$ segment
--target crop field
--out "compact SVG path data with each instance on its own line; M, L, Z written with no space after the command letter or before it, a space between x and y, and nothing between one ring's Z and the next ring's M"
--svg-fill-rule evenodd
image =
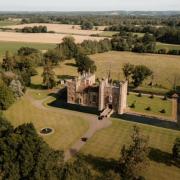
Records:
M156 44L156 48L159 49L165 49L170 50L175 49L176 50L180 50L180 45L170 44L163 43L157 42Z
M57 33L77 35L88 35L86 36L93 34L97 34L102 33L102 30L104 30L105 26L98 26L98 30L81 30L81 27L79 25L75 25L59 24L54 24L38 23L33 23L31 24L24 24L20 25L6 26L13 29L19 28L20 29L21 29L25 27L30 27L42 25L42 26L46 26L48 30L49 31L53 31Z
M180 136L180 132L178 131L155 127L148 125L144 125L136 123L129 122L118 119L112 118L112 124L111 126L96 133L87 143L83 148L81 152L87 155L87 162L89 162L92 167L100 167L97 165L103 164L103 167L108 166L109 161L113 159L120 159L120 151L123 145L128 145L133 125L137 125L142 130L143 134L149 136L150 152L150 157L149 166L143 173L146 179L152 180L158 180L162 179L167 180L171 179L172 180L176 180L180 179L179 168L171 164L170 156L175 138Z
M6 26L17 25L20 21L20 19L12 19L10 20L6 20L0 21L0 27Z
M53 43L51 44L57 43L61 43L63 38L66 36L67 36L67 34L62 34L50 33L25 33L7 32L0 32L0 41L4 41L21 42L25 42L30 43L28 42L41 43ZM80 35L72 35L75 38L75 42L78 43L80 43L85 40L98 40L105 39L102 37L96 37ZM71 34L68 34L70 37L71 35Z

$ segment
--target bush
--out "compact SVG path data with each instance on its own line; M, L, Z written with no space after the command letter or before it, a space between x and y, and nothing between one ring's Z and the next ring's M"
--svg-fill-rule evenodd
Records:
M144 110L151 111L151 107L149 106Z
M151 94L150 98L153 99L154 98L154 94Z
M0 110L6 110L13 104L15 100L14 95L10 88L2 81L0 81Z
M135 103L132 103L130 107L133 108L135 108Z
M165 112L166 114L166 110L164 109L163 108L160 112L164 114Z
M167 96L165 95L163 98L164 102L165 101L167 100Z
M172 151L173 151L173 157L175 161L179 164L180 164L180 138L176 138Z
M139 92L138 97L142 97L142 93L140 93Z

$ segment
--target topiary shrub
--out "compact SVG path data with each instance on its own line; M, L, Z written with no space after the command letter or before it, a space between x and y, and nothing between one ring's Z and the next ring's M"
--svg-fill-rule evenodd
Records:
M144 110L151 111L151 107L149 106Z
M164 102L165 101L167 100L167 96L165 95L163 98Z
M151 94L150 98L153 99L154 98L154 94Z
M133 108L135 108L135 103L132 103L130 107Z
M163 108L160 112L164 114L165 112L166 114L166 110L164 109Z

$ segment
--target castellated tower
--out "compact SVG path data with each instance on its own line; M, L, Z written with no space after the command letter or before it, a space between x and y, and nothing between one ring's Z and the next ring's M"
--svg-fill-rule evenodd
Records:
M125 111L127 107L127 95L128 87L128 83L126 80L125 82L121 82L120 84L119 91L119 101L118 114L123 114Z

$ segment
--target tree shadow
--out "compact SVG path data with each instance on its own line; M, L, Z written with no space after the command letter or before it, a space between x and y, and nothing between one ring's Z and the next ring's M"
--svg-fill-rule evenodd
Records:
M132 114L126 113L122 115L114 114L113 115L114 118L119 118L125 120L125 121L134 122L145 124L152 125L152 126L161 127L169 129L179 130L179 128L176 122L166 120L162 120L155 117L146 116L142 115Z
M161 151L160 149L150 148L149 156L148 156L150 160L154 161L158 163L162 163L167 165L168 166L177 166L179 169L180 165L177 164L173 159L173 157L171 153Z
M116 170L118 166L118 161L117 161L113 159L107 159L100 157L95 156L88 154L90 155L81 154L81 158L94 169L95 169L100 172L103 173L107 171L114 170L112 171L116 171Z
M42 85L40 84L31 84L30 87L32 89L40 90L44 89Z
M58 75L57 78L60 79L64 80L69 79L74 79L75 77L76 76L66 75Z
M78 66L74 63L65 63L65 65L75 67L76 67Z

